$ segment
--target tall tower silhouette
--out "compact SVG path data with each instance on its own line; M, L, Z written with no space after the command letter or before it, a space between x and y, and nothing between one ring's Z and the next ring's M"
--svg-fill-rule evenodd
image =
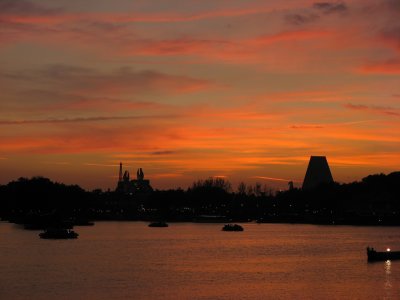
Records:
M142 195L147 194L153 191L153 189L150 184L150 180L144 178L144 173L142 168L137 169L137 179L132 179L131 181L129 170L125 170L123 173L122 162L120 162L119 169L119 177L116 189L117 192L121 192L127 194L133 195L134 194L140 194Z
M119 182L123 181L122 180L122 162L120 162L119 175Z
M326 158L325 156L311 156L303 183L302 189L311 189L317 186L322 183L329 183L333 182L333 178Z

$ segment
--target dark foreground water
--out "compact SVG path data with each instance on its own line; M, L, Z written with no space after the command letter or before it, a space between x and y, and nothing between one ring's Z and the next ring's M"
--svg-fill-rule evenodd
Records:
M21 230L18 226L2 222L0 228L0 299L400 299L400 261L367 263L365 249L367 245L382 249L388 246L400 250L400 228L296 225L256 224L243 224L245 232L221 232L222 224L198 224L184 223L170 224L170 228L149 228L145 222L99 222L93 227L75 227L80 236L78 240L42 240L38 238L38 232Z

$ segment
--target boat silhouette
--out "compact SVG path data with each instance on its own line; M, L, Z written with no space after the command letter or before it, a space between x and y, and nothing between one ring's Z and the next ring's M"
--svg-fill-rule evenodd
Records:
M391 251L391 249L389 247L386 251L380 252L377 251L373 248L367 247L367 254L368 260L369 262L378 261L395 260L400 259L400 251Z
M154 222L149 224L148 227L168 227L168 224L164 222L160 221L161 222Z
M224 231L242 231L244 230L243 227L237 224L225 224L222 229Z

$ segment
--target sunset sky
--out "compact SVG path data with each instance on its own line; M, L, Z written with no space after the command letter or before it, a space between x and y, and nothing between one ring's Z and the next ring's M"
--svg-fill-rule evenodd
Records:
M300 0L273 1L215 0L81 0L0 0L0 185L21 177L44 176L60 182L78 184L87 189L100 188L115 188L120 160L133 175L140 166L155 188L188 187L194 180L214 176L225 176L235 187L240 180L253 184L257 182L276 188L287 188L287 180L293 180L296 187L301 185L310 155L326 155L334 178L338 183L358 180L369 174L400 170L400 0L358 0L323 2Z

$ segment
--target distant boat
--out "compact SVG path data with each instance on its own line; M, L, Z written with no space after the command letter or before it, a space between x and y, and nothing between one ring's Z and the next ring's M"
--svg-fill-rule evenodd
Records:
M244 230L243 227L237 224L225 224L222 229L224 231L242 231Z
M368 260L369 262L378 261L395 260L400 259L400 251L390 251L392 250L388 248L387 251L381 252L376 251L374 248L371 248L367 247L367 254Z
M154 222L149 224L148 227L168 227L168 224L164 222L160 222L162 221L158 222Z
M45 239L75 239L77 238L79 234L73 231L74 230L59 228L50 228L39 234L40 238Z

